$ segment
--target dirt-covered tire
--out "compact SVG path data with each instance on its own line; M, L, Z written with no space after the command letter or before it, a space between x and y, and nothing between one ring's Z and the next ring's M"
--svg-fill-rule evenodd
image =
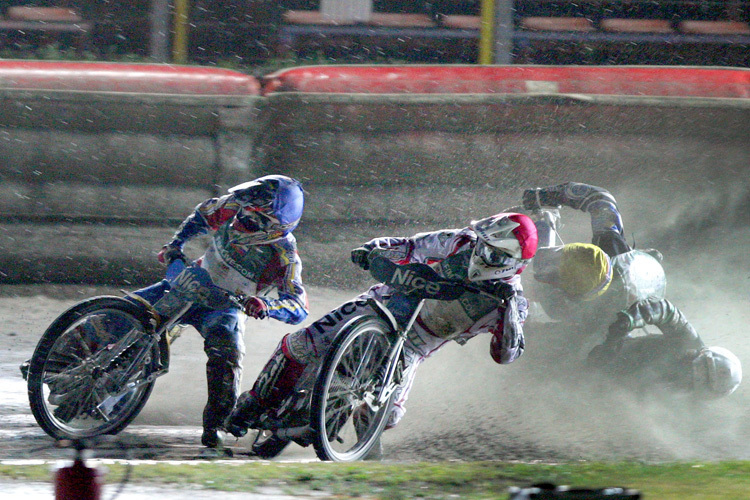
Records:
M384 367L391 345L392 328L378 316L364 316L349 325L337 335L328 352L322 365L313 390L311 408L311 426L313 430L313 446L319 459L326 461L349 462L365 458L378 440L385 426L392 404L392 397L378 408L371 408L366 402L383 387ZM362 415L364 409L367 414L366 424L356 418Z
M115 434L123 429L137 416L150 396L155 380L144 378L151 370L158 357L158 346L154 345L144 352L147 343L148 315L142 306L122 298L105 296L83 301L66 311L51 324L42 336L30 360L27 379L29 401L32 413L42 429L54 439L83 439L108 434ZM136 359L140 352L143 359L136 369L128 367L129 363ZM113 358L112 352L121 353ZM129 384L133 385L132 389L126 390Z
M267 431L260 431L255 441L252 446L253 453L260 458L267 460L270 460L278 456L290 443L290 441L278 437L274 434L270 433L266 434Z

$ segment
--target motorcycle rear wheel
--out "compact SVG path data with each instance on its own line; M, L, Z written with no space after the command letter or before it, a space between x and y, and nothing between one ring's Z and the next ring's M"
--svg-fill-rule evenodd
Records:
M90 299L75 305L55 320L43 334L30 360L27 379L29 400L32 413L42 429L53 438L76 440L120 432L137 416L150 396L155 380L148 378L159 355L158 345L149 345L148 324L149 316L143 307L120 297L103 296Z
M313 446L319 459L326 461L347 462L359 460L366 457L378 440L387 422L392 404L392 398L375 409L369 404L384 386L385 366L391 346L392 328L377 316L364 316L347 327L337 335L326 356L316 381L312 396L311 411L311 426L313 430ZM366 413L367 419L361 418Z

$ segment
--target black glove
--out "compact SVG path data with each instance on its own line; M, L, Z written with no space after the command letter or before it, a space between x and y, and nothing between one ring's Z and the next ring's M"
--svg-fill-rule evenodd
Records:
M512 285L499 281L494 284L492 294L497 297L507 301L511 298L516 295L516 290Z
M522 203L523 207L527 210L538 210L542 208L540 201L539 191L540 192L542 188L536 188L534 189L530 189L524 190L522 197Z
M183 262L187 262L187 258L183 252L183 251L176 247L171 245L164 245L161 250L157 255L157 259L160 263L168 265L169 264L176 260L182 260Z
M571 205L566 201L565 188L569 183L541 188L528 189L523 192L522 201L524 208L528 210L539 210L544 207L558 208L562 205ZM577 205L572 208L579 208Z
M616 321L609 325L608 329L608 333L606 341L608 343L620 340L627 335L630 331L631 320L628 316L622 313L618 313L618 317Z
M363 247L359 247L351 250L351 258L352 262L360 267L364 270L368 270L370 266L369 257L370 251Z

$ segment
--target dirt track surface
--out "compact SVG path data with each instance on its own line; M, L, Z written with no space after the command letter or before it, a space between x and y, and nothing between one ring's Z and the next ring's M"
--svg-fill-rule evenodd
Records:
M732 396L698 407L677 399L635 396L605 381L583 376L576 364L557 357L554 325L526 326L527 351L522 358L507 367L494 364L488 354L489 336L479 336L464 346L449 345L421 366L401 425L385 434L384 443L387 460L502 460L545 461L591 459L692 460L750 459L750 383L746 380ZM709 345L723 345L739 356L747 370L750 365L750 256L747 252L750 236L741 211L738 217L723 226L692 218L693 227L679 226L680 217L674 217L672 230L686 233L684 239L640 236L640 243L652 243L665 254L664 266L668 277L668 297L679 306ZM69 451L57 449L36 424L30 412L18 365L29 357L41 333L56 316L76 301L112 290L49 285L24 287L8 286L0 290L0 459L51 459L69 456ZM205 358L198 333L188 328L174 346L170 373L158 380L151 399L133 425L98 449L95 455L108 458L191 459L199 457L201 412L205 399ZM278 341L291 328L278 322L250 320L247 326L244 387L248 389ZM312 321L354 295L356 291L309 287ZM640 205L623 206L626 227L650 224L642 216ZM285 460L315 459L312 450L292 446L279 458ZM236 458L248 458L249 437L232 444ZM589 220L580 215L569 227L579 224L585 242ZM670 233L669 219L658 218L660 236ZM530 275L525 281L527 295L534 297ZM685 210L698 213L691 199Z
M698 408L679 408L651 399L633 399L626 391L603 392L602 386L555 367L531 350L515 365L500 367L488 360L486 338L481 337L465 347L450 346L425 363L420 372L408 406L409 412L400 426L384 435L388 460L504 460L543 461L628 458L651 460L750 458L747 394L743 386L729 399ZM154 394L139 418L121 434L100 444L94 455L103 458L156 459L200 459L200 415L205 396L203 369L204 357L197 332L188 330L175 346L172 371L157 382ZM33 350L35 333L71 302L41 296L0 298L0 310L6 320L1 328L2 349L0 418L5 423L0 430L0 457L4 459L53 459L70 456L70 450L60 450L37 426L28 407L24 383L16 367ZM258 369L283 332L270 323L248 337L248 358L245 385L251 384ZM286 460L314 460L313 450L291 446L280 458ZM254 459L248 456L249 438L231 444L236 458ZM314 292L334 294L329 289Z

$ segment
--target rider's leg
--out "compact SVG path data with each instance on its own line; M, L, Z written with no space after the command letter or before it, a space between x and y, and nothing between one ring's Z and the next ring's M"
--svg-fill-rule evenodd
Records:
M284 346L291 334L284 337L261 372L252 389L240 395L236 405L226 422L226 430L238 437L245 435L248 428L252 427L256 419L264 409L275 407L292 392L305 367L305 366L292 358Z
M394 403L384 430L388 430L396 426L405 413L405 403L407 399L415 378L417 369L421 363L426 358L417 351L405 346L404 351L404 366L403 377L399 386L394 393ZM355 430L359 440L367 432L370 425L373 414L371 409L365 404L354 410L352 417ZM383 449L381 439L379 435L370 451L364 458L364 460L381 460L383 455Z
M322 360L341 326L354 316L362 313L364 308L370 308L363 296L343 304L309 326L285 336L258 377L251 390L243 394L227 422L227 430L237 437L243 436L263 409L274 408L292 392L304 369L310 363L316 363Z
M371 419L373 415L373 411L365 404L355 409L352 415L352 419L356 434L359 440L363 439L371 424ZM362 458L365 460L377 461L382 459L383 453L381 438L381 436L378 436L369 452Z
M227 310L223 311L203 311L199 330L204 338L204 350L208 357L206 368L208 398L203 414L203 427L202 444L208 447L220 447L223 443L220 431L224 428L224 422L234 407L239 392L242 374L242 361L245 355L244 336L244 319L237 310Z

